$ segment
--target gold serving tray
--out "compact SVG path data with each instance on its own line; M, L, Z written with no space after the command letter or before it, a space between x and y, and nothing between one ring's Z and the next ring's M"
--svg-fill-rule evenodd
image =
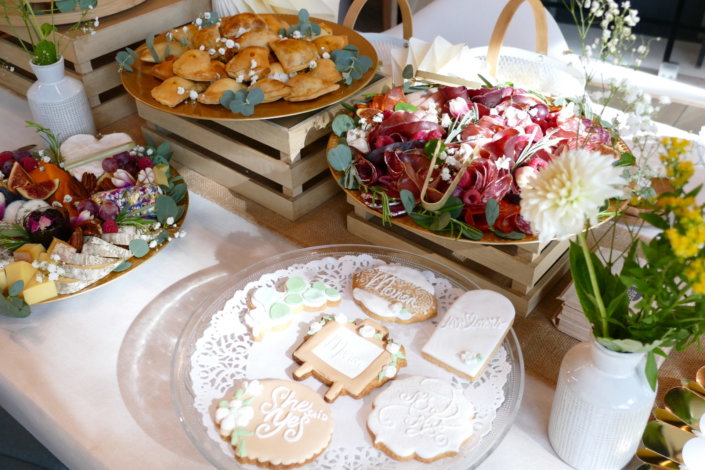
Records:
M392 224L425 236L430 236L445 240L452 240L471 244L494 245L514 245L538 243L538 237L534 235L527 235L523 240L511 240L500 238L492 232L488 230L483 231L483 238L480 240L472 240L465 238L456 238L434 232L420 226L408 215L404 215L396 216L391 218ZM357 205L376 217L382 218L382 212L371 208L363 202L360 191L347 189L340 187ZM614 212L620 211L627 205L627 201L611 201L609 211ZM327 147L326 152L338 145L338 136L331 134ZM627 152L631 152L624 142L620 140L617 144L615 150L620 153ZM344 174L334 169L329 164L329 170L337 183ZM596 225L598 226L613 218L610 216L603 219Z
M132 265L124 271L118 272L113 272L80 290L70 294L62 294L34 305L46 304L62 300L82 294L86 293L114 281L131 272L151 259L155 256L171 242L167 240L159 246L152 249L143 257L139 258L133 256L127 260ZM179 205L184 208L184 212L182 216L176 224L177 230L180 230L187 215L189 203L189 196L187 191L183 199ZM178 171L172 167L170 169L172 177L179 176Z
M207 105L189 100L173 108L160 104L151 97L151 89L158 85L162 82L153 77L150 72L153 65L136 60L132 63L133 72L121 71L121 79L124 87L135 99L156 109L179 116L197 119L222 120L249 120L272 119L301 114L327 107L352 96L360 92L373 78L378 68L378 57L372 44L359 34L353 30L341 25L316 18L311 18L317 22L327 24L331 29L334 35L347 35L350 44L355 45L359 50L360 55L368 56L372 61L372 66L360 79L355 81L350 85L343 85L337 90L310 101L298 102L289 102L282 100L256 105L254 114L250 116L244 116L233 113L225 107L218 105ZM298 17L294 15L273 15L291 24L298 23ZM137 51L146 48L146 45L141 45Z

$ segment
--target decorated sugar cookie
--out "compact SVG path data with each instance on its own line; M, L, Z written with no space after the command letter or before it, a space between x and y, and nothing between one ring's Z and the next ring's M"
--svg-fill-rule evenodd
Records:
M385 327L371 320L352 322L342 313L334 316L325 315L318 321L311 323L305 341L293 352L294 359L302 365L294 372L294 379L302 380L312 375L330 387L324 397L326 401L333 402L340 394L347 394L357 398L367 395L372 389L380 386L395 377L399 369L406 365L404 347L388 339L388 332Z
M292 314L302 310L313 311L320 311L327 307L338 305L342 299L340 293L326 284L319 281L309 284L303 277L293 276L287 279L283 291L270 287L261 287L254 290L251 295L249 302L251 309L245 316L245 322L250 328L255 341L260 341L270 331L279 331L291 326Z
M280 469L295 467L310 463L326 449L331 440L333 429L333 416L328 406L317 393L302 384L286 380L254 380L250 382L243 382L230 399L222 400L215 411L215 420L221 436L229 441L235 449L235 455L238 461L269 468Z
M457 454L464 443L472 436L473 430L474 406L463 394L460 389L443 380L418 376L413 376L402 379L398 379L379 394L373 403L373 409L367 420L367 426L373 440L374 446L397 460L405 460L416 459L426 463Z
M473 380L480 376L489 361L511 327L516 312L509 299L498 293L488 290L474 290L465 293L456 300L440 321L429 341L423 346L422 353L425 358L462 377Z
M417 270L404 266L391 264L374 267L353 274L353 297L355 301L368 315L379 320L401 323L411 323L425 320L436 315L437 302L434 293L433 285Z

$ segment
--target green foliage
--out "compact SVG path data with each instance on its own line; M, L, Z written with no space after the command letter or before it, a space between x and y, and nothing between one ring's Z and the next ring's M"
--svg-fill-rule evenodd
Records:
M16 223L0 229L0 247L8 250L13 251L25 244L30 242L29 235L22 225Z
M465 204L458 197L450 197L442 208L436 211L432 211L424 209L414 210L416 203L415 198L411 192L403 189L400 193L400 197L407 213L418 225L436 233L447 235L454 238L466 238L472 240L481 240L483 236L483 232L475 228L458 219L461 215Z
M400 102L395 105L394 111L401 111L414 112L418 111L418 107L415 106L411 104L403 102Z
M201 20L200 28L207 28L218 23L220 20L217 12L213 11L211 12L204 13L199 17Z
M342 143L332 148L328 152L327 156L330 166L337 171L344 171L348 169L352 162L352 153L350 147L347 145Z
M355 123L354 119L350 116L346 114L340 114L335 117L332 123L332 129L334 133L338 136L342 136L350 130L355 128Z
M241 90L235 93L230 90L226 91L221 97L220 104L229 109L234 113L238 113L244 116L251 116L254 112L255 106L264 100L264 93L260 88L256 86L249 91Z
M118 71L121 72L123 69L133 73L132 63L133 64L135 60L139 60L139 57L136 52L132 49L128 47L125 50L117 52L116 59L119 65Z
M22 298L18 297L19 293L23 290L24 285L24 281L18 281L11 286L7 296L0 294L0 313L4 316L16 318L23 318L29 316L31 312L30 308Z
M357 47L353 45L348 45L341 49L334 50L331 54L331 59L335 62L337 70L341 72L345 85L350 85L352 81L360 79L369 69L372 65L372 60L367 56L360 56Z
M54 2L56 6L61 13L69 13L78 10L87 10L91 8L95 8L97 4L97 0L58 0Z
M301 9L298 13L299 22L293 25L287 30L280 30L280 34L292 37L297 30L300 33L302 37L317 36L321 34L321 28L319 24L310 21L310 13L305 9Z
M117 267L113 269L113 272L119 273L127 270L131 268L133 264L125 260L123 260Z
M129 248L132 253L136 258L140 258L145 256L149 251L149 246L146 240L140 239L133 239L129 244Z
M53 163L58 164L62 162L60 151L60 144L56 136L52 130L32 121L25 121L27 127L35 128L36 132L38 133L47 145Z

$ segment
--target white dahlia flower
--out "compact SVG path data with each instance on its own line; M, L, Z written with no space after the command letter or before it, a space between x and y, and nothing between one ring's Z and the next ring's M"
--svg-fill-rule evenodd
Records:
M533 177L522 190L521 215L531 224L532 228L538 235L540 241L545 242L555 238L564 239L583 230L587 220L591 224L596 223L601 208L608 199L624 197L627 183L621 175L623 169L613 166L613 159L598 152L582 149L568 151L553 160Z

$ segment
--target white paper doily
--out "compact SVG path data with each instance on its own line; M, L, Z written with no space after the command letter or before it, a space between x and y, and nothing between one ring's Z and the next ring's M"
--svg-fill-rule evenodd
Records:
M363 269L385 263L374 256L361 254L336 257L323 257L266 273L237 290L222 307L211 315L200 336L194 342L190 356L186 358L192 405L203 428L194 433L204 432L223 454L232 460L234 469L238 467L232 447L219 436L212 417L213 404L225 397L237 381L247 379L290 379L297 366L291 355L308 330L308 323L321 316L322 312L298 312L291 327L283 331L269 333L262 341L254 342L242 318L248 310L248 296L255 287L276 286L290 276L299 275L311 281L323 281L340 291L343 297L341 305L325 309L326 313L344 312L350 318L368 318L351 299L351 274ZM399 377L418 375L443 378L459 386L476 407L475 432L459 455L434 462L433 468L466 468L475 462L467 461L467 456L491 430L498 410L505 400L504 390L508 375L512 372L512 357L504 346L500 347L481 378L474 382L468 382L425 360L420 354L421 348L432 334L438 319L464 290L429 269L423 273L435 288L440 313L434 320L407 325L386 323L390 338L406 347L408 365L399 371ZM333 439L327 450L312 463L301 468L320 470L405 469L429 468L428 464L416 461L402 462L394 460L372 446L372 441L365 424L375 397L384 387L374 390L362 400L343 395L330 405L336 423ZM312 377L303 382L323 395L327 387Z

